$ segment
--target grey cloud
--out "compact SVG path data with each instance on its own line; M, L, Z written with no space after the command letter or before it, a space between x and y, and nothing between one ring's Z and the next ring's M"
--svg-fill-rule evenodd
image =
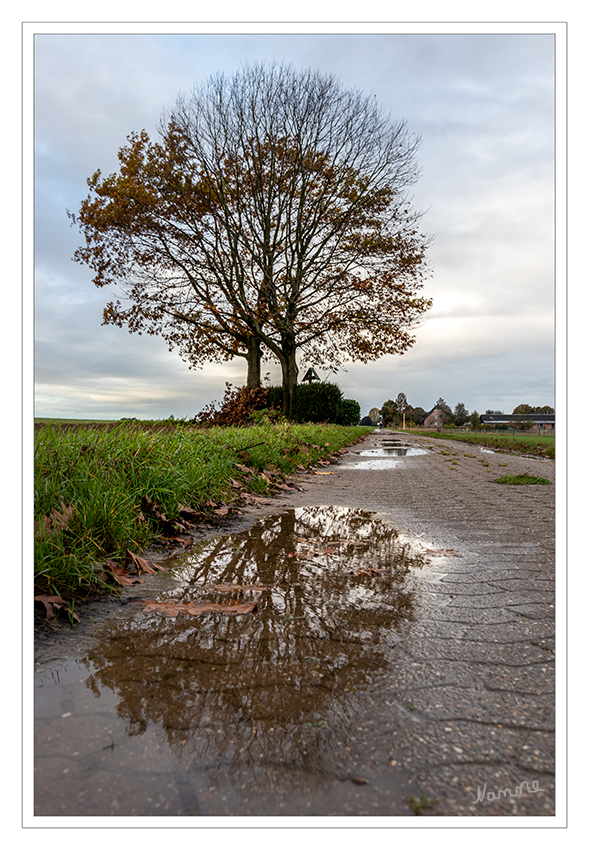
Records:
M553 294L552 226L553 137L552 44L551 36L387 35L366 36L199 36L38 36L36 62L36 345L39 413L63 405L78 412L123 410L122 415L157 415L148 410L184 415L223 395L225 379L240 381L246 373L241 362L193 373L158 340L130 336L126 331L101 327L101 312L110 294L94 288L89 270L72 263L71 257L82 238L66 219L65 208L75 210L87 193L86 180L98 167L107 173L117 168L116 153L130 131L144 128L154 134L161 112L172 105L177 93L218 70L234 71L243 59L285 59L300 67L313 66L341 77L344 83L376 94L379 104L406 119L411 130L422 135L420 181L413 189L416 208L428 210L421 225L436 238L431 254L434 275L423 292L434 297L433 319L420 330L415 348L402 358L389 358L367 366L353 365L336 376L348 396L358 398L366 409L391 397L397 374L412 403L427 406L441 396L474 407L484 396L488 407L497 407L536 388L535 403L549 403L553 390L551 322ZM487 326L479 325L478 346L450 335L442 340L442 352L431 343L437 321L445 318L475 323L487 316ZM496 318L520 317L525 346L516 337L506 342L496 332ZM133 387L150 381L154 394L134 395ZM129 404L124 403L125 378L129 388Z

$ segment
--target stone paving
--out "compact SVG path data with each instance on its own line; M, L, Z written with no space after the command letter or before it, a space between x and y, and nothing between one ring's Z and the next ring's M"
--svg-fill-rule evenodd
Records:
M483 453L477 446L404 434L404 443L428 448L428 454L404 459L388 471L348 469L359 457L351 451L328 479L314 480L310 491L316 503L349 504L378 512L403 532L415 535L432 549L456 550L462 557L431 557L435 572L425 579L419 619L398 646L397 658L380 688L394 719L384 733L377 726L366 749L366 761L383 767L386 761L413 772L409 782L417 781L426 796L439 802L422 814L441 815L554 815L555 663L555 611L554 486L506 485L492 483L500 475L530 473L554 482L555 468L551 461L498 453ZM377 447L389 435L385 431L373 433L361 448Z
M359 783L343 781L336 770L326 788L310 798L304 787L278 809L260 797L258 808L228 811L209 803L208 814L376 815L412 815L407 799L413 797L425 817L550 816L555 814L555 486L505 486L493 482L499 475L529 473L555 481L555 466L552 461L500 453L486 453L474 445L382 430L350 450L326 475L302 474L296 478L301 490L281 495L274 506L262 505L246 510L240 521L242 525L287 507L326 505L358 508L378 514L428 556L428 565L416 576L417 606L414 622L394 635L394 658L364 695L364 720L350 732L350 758ZM391 437L427 450L426 454L398 458L385 469L358 468L359 451L375 449ZM57 654L73 657L92 641L93 623L102 617L89 611L76 635L62 636ZM40 671L51 669L51 649L40 647L37 657ZM286 766L276 766L274 778L268 774L268 781L279 785Z

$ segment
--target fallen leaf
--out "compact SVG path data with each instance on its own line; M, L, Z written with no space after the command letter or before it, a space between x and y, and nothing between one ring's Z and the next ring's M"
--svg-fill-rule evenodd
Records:
M253 474L254 470L242 464L236 462L235 466L241 471L246 473Z
M138 574L145 573L153 575L156 574L156 570L161 570L164 568L157 564L153 563L153 566L145 559L139 556L127 549L126 552L126 559L125 566L127 566L130 562L134 564L137 570Z
M202 513L188 506L178 504L178 511L183 518L190 520L195 521L202 517Z
M53 527L54 534L66 528L72 515L75 507L72 505L66 508L63 500L61 504L62 512L55 510L51 512L50 517Z
M131 586L138 583L143 583L143 581L132 574L127 570L119 566L109 558L102 566L109 572L118 583L124 586Z
M214 513L220 516L223 516L228 514L230 509L225 506L219 508L214 510Z
M230 479L231 486L235 489L243 489L244 485L240 482L234 479Z
M141 600L141 603L146 613L155 612L161 615L173 618L180 614L184 614L194 616L199 616L205 613L220 613L226 615L238 615L251 613L257 610L257 604L253 602L247 603L242 603L235 601L224 603L183 603L173 600L169 600L161 602L154 600Z
M147 513L161 525L165 533L169 534L173 534L178 531L188 531L188 527L183 523L178 520L173 520L168 518L162 509L161 506L148 496L143 496L141 504L142 509Z
M356 784L361 785L369 784L369 780L363 777L359 776L350 776L349 779L352 782Z
M53 618L54 614L53 606L59 608L63 606L67 606L67 603L60 596L52 596L40 595L34 597L34 601L40 602L45 606L46 614L46 619L49 620Z
M178 548L176 548L169 553L166 557L172 558L179 554L181 554L192 548L195 538L191 537L187 539L177 538L172 539L183 544Z
M319 475L331 475L335 473L332 471L319 471L313 470L314 474Z
M247 493L248 494L244 494L246 498L253 500L261 504L269 505L276 504L270 499Z
M65 529L68 525L74 510L73 504L67 508L62 500L61 505L61 512L55 509L50 513L49 517L44 516L34 524L35 532L36 537L41 538L47 536L53 536Z

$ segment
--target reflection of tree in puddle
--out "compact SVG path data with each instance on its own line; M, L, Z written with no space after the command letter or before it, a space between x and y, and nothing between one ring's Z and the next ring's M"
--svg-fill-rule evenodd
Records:
M395 641L395 627L413 618L413 599L407 581L410 567L422 564L399 540L396 532L373 515L352 509L318 507L292 510L265 519L249 531L205 543L196 551L168 562L180 586L157 596L185 602L259 599L258 612L238 617L214 616L165 618L134 609L127 620L118 620L90 658L95 669L88 685L96 690L105 685L119 694L118 715L128 719L128 735L142 734L150 722L162 726L170 747L184 763L196 767L231 765L231 783L267 784L262 773L286 765L292 781L319 782L344 763L351 722L355 722L370 683L384 671ZM269 591L233 593L230 597L206 590L207 586L229 583L270 585ZM389 574L355 576L353 571L367 567L390 570Z

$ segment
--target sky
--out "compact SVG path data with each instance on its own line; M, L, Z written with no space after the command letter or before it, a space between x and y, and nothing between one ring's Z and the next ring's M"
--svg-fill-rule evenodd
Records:
M428 255L432 273L422 292L434 302L416 333L416 343L404 356L387 356L372 364L347 364L336 375L318 367L320 378L337 381L346 397L359 400L363 414L404 392L410 404L430 410L441 396L452 408L461 401L470 412L491 409L510 413L517 404L555 405L555 304L559 283L555 252L555 130L555 47L562 44L558 25L473 26L469 32L438 31L434 25L402 27L348 27L348 33L301 32L302 27L277 26L278 32L208 33L194 24L188 32L125 31L99 33L99 27L35 27L30 35L34 70L34 267L35 415L100 419L190 417L224 395L225 383L245 384L245 360L192 370L161 340L102 325L102 309L118 293L95 288L91 270L71 261L83 238L67 217L66 210L76 211L88 192L85 180L97 169L109 174L117 169L117 152L130 132L146 129L153 138L162 113L173 106L176 96L220 70L231 75L243 61L281 61L335 75L344 86L359 88L422 138L418 159L422 175L411 191L414 209L423 210L422 229L434 239ZM279 367L265 361L263 372L279 383ZM300 370L314 364L301 360Z

